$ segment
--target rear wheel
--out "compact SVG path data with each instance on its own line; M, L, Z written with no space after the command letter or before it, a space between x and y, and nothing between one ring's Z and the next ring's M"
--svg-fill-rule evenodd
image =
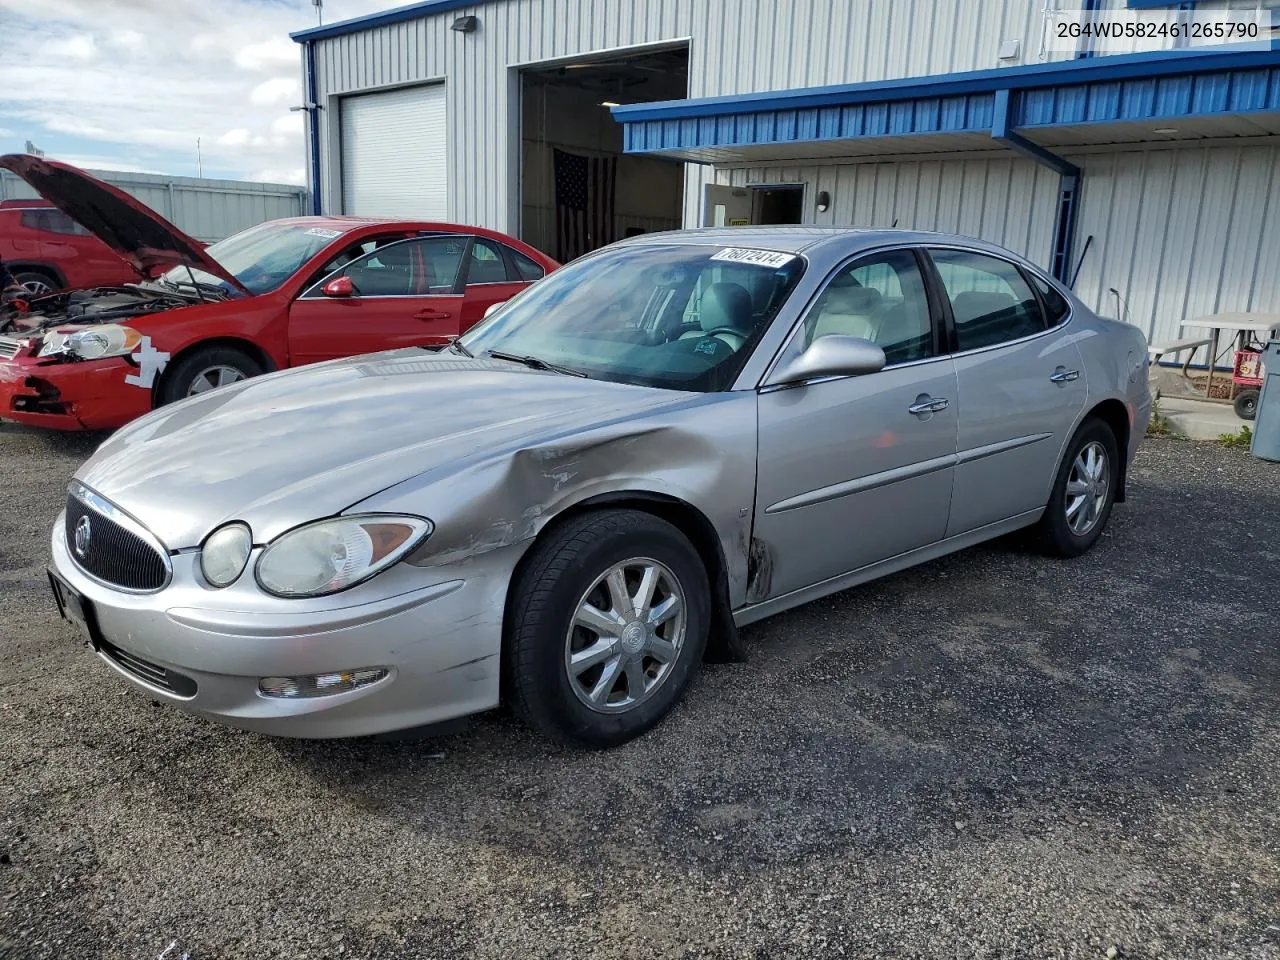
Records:
M56 292L61 287L53 277L41 271L27 270L19 270L13 274L15 282L24 288L28 294L34 297L42 296Z
M1243 420L1250 421L1255 420L1260 394L1259 389L1247 389L1238 394L1233 404L1236 415Z
M246 379L264 372L261 364L243 352L232 347L213 346L197 349L166 370L157 395L158 405L163 405Z
M507 612L506 673L513 708L527 723L558 741L597 747L616 746L645 732L662 720L684 693L703 657L710 620L710 593L706 571L695 549L676 527L646 513L630 510L607 510L576 517L535 549L514 588Z
M1047 508L1036 529L1040 546L1050 554L1065 557L1079 556L1092 547L1104 530L1115 499L1117 482L1120 474L1117 443L1111 428L1099 418L1089 418L1082 424L1069 444L1055 480Z

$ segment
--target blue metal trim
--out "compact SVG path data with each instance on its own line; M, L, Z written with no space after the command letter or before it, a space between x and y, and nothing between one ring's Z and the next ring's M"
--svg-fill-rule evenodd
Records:
M290 38L299 43L336 37L377 27L399 23L423 17L469 7L475 7L481 0L422 0L418 2L376 13L290 33Z
M1013 110L1012 98L1009 90L1000 90L995 93L994 121L991 131L992 137L1064 176L1079 177L1080 173L1079 168L1043 147L1028 140L1013 130L1012 126Z
M1012 129L1014 114L1013 99L1009 90L998 90L994 98L994 118L990 134L994 139L1060 173L1060 191L1056 217L1050 267L1053 276L1061 282L1068 283L1076 230L1076 215L1081 173L1078 167L1061 157L1023 137Z
M1142 79L1239 69L1260 69L1279 65L1280 41L1272 40L1272 50L1237 50L1229 47L1118 55L886 81L764 92L760 93L629 105L610 108L618 122L664 121L755 113L761 111L799 109L956 96L975 93L993 93L1000 88L1016 91L1081 83Z
M1076 59L1087 59L1095 56L1096 52L1093 48L1093 40L1092 36L1083 38L1082 49L1078 49L1076 55ZM1090 14L1100 9L1102 5L1101 0L1085 0L1083 9ZM1092 23L1094 18L1091 16L1087 22Z
M314 49L313 43L307 41L304 45L304 56L307 88L306 99L306 111L311 155L310 174L312 197L312 213L317 216L323 213L321 178L319 120L318 112L321 106L316 102L317 90Z

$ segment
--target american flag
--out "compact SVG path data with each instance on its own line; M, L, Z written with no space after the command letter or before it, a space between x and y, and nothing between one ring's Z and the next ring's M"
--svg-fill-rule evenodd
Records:
M616 157L586 157L556 149L554 153L554 163L557 239L557 259L563 264L612 241L615 201Z

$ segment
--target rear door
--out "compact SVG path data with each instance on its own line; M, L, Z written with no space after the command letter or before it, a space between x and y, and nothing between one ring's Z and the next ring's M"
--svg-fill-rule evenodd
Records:
M465 260L464 298L460 333L464 332L483 318L486 310L511 298L531 282L521 278L518 265L514 258L516 252L497 241L486 238L476 237Z
M460 334L463 312L462 266L472 240L469 236L439 235L394 241L374 248L311 286L291 305L289 327L290 358L293 365L408 346L448 344ZM353 290L350 296L328 296L323 291L331 280L345 276L351 279Z
M1082 358L1063 313L1047 319L1040 299L1032 289L1031 278L1012 262L993 255L966 250L933 248L929 251L949 307L958 386L959 420L958 460L948 534L952 536L1044 507L1069 433L1086 400L1086 382Z

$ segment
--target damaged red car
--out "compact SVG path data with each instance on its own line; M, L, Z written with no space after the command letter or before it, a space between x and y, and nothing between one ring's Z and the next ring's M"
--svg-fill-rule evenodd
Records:
M129 195L73 167L24 155L7 155L0 162L128 261L139 277L135 283L69 291L0 306L0 418L61 430L112 429L158 406L272 370L399 347L446 345L479 321L490 307L505 301L559 265L522 241L493 231L443 223L331 217L300 217L263 223L205 248Z

